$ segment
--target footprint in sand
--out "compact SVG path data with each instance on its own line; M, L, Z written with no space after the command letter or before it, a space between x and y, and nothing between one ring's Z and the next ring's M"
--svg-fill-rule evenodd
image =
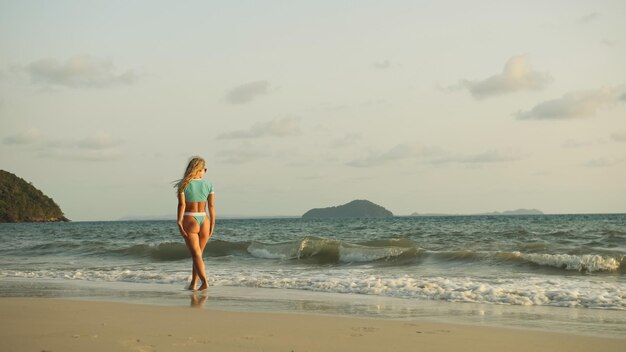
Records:
M425 334L446 334L452 332L449 330L438 330L424 331L416 330L416 333L420 334L424 333Z
M156 347L155 345L151 345L143 344L142 343L140 339L136 339L134 340L127 341L123 344L127 347L139 352L152 352L156 351Z
M350 335L354 337L363 336L363 333L372 333L380 329L373 327L352 327L351 330L355 332Z

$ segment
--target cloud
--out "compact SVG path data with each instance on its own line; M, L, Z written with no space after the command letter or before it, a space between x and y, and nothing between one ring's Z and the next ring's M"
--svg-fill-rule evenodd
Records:
M588 167L595 168L600 168L609 167L615 165L619 163L620 162L616 160L612 160L604 158L595 158L597 159L592 159L587 161L584 165Z
M109 161L119 159L123 156L122 150L118 147L124 142L113 138L109 134L101 133L78 139L71 138L65 139L52 139L46 136L36 129L29 129L7 137L2 140L4 144L19 148L26 148L26 151L32 152L36 157L43 158L52 158L60 160Z
M616 42L612 40L604 38L601 42L602 44L608 47L614 47L616 44Z
M354 160L347 163L347 165L355 167L370 167L383 165L393 161L408 159L417 159L431 157L440 153L440 151L436 148L427 147L416 143L402 143L393 147L387 151L379 154L374 154L364 158Z
M335 139L332 143L332 148L337 148L344 147L356 144L359 141L363 138L361 134L359 133L349 133L340 138Z
M58 149L40 150L36 155L36 157L41 158L64 160L76 160L81 161L102 162L119 160L123 157L123 153L118 149L113 148L111 149L85 150L66 150Z
M29 129L6 137L3 140L3 144L10 145L23 145L32 144L43 141L43 136L40 130L36 129Z
M138 76L134 71L128 70L122 73L118 73L115 68L111 59L105 59L97 58L87 55L80 55L69 58L64 63L54 59L42 59L31 63L25 66L23 70L29 73L33 82L54 86L63 86L75 88L102 88L123 85L128 85L133 83L137 80Z
M261 80L263 81L258 81L246 83L236 87L229 91L226 95L226 100L233 104L244 104L250 102L259 96L264 95L268 93L270 84L265 80Z
M119 140L114 140L110 135L102 133L98 133L98 134L84 138L76 142L76 147L83 149L96 150L109 149L115 147L123 142Z
M249 130L237 131L222 134L218 136L218 139L245 139L250 138L273 137L284 137L298 135L300 134L299 119L294 117L286 117L272 120L268 122L258 123L254 124Z
M402 143L381 154L375 154L368 157L351 161L347 165L355 167L371 167L383 165L395 161L408 159L412 159L422 163L434 165L459 164L469 164L476 165L511 162L521 160L522 156L517 153L511 152L504 153L499 151L488 151L476 154L462 155L446 155L440 148L432 147L427 147L420 144L412 143Z
M531 66L527 55L521 55L510 58L506 63L502 72L480 81L471 81L465 80L461 81L461 87L467 88L474 97L479 99L495 95L503 94L523 90L539 90L552 81L552 78L547 74L534 71Z
M223 163L232 164L243 164L255 161L259 159L265 158L269 156L269 153L265 151L265 148L260 148L249 144L245 144L235 149L227 149L219 151L218 157Z
M611 134L612 141L613 140L619 142L626 142L626 132L617 132L619 133L615 133Z
M372 66L377 69L379 69L383 70L391 68L392 66L391 62L388 60L382 60L384 61L380 61L374 62Z
M429 162L432 164L450 164L454 163L465 164L485 164L509 162L517 161L522 159L522 156L516 153L504 153L492 150L476 154L451 156L434 159Z
M539 104L527 111L519 111L514 115L519 119L534 119L538 120L557 119L568 119L588 117L592 116L602 107L618 100L617 90L610 88L603 88L596 90L591 90L572 92L567 93L561 98L546 101Z
M598 139L594 141L588 140L583 140L567 139L562 145L562 147L567 148L577 148L590 146L598 144L602 144L606 142L601 139Z
M593 12L593 13L588 14L578 19L578 22L583 24L587 24L596 20L602 16L598 13L597 12Z

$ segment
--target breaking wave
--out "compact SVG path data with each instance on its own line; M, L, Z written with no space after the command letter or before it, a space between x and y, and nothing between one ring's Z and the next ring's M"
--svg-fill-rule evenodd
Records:
M357 243L310 236L293 241L276 243L265 243L257 241L232 242L221 240L213 240L208 243L204 253L205 257L244 256L263 259L310 264L328 264L343 265L350 264L399 265L418 265L424 260L445 264L457 262L475 263L480 262L496 265L523 265L530 268L597 273L626 272L626 262L624 254L544 253L549 249L547 245L540 243L524 244L520 246L524 251L441 250L437 251L421 248L418 243L408 239L374 240ZM56 253L66 255L71 252L81 256L96 256L105 258L110 256L140 259L157 262L188 260L190 253L183 242L164 242L156 244L134 244L119 248L111 248L104 242L87 241L83 242L73 242L61 241L25 248L26 251L49 255Z

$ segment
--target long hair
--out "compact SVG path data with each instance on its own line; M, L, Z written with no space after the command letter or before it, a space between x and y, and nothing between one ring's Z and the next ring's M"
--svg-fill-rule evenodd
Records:
M189 161L184 174L183 178L177 182L174 186L177 190L177 193L183 193L187 186L196 175L200 171L205 167L205 161L202 157L194 156Z

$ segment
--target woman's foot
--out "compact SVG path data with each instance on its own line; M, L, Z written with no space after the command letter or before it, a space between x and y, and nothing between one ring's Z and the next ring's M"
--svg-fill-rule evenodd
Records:
M191 291L195 290L196 284L197 284L196 282L192 282L192 284L191 282L187 288L187 290L193 290Z
M208 283L209 282L205 282L197 289L200 291L207 290L209 286Z

